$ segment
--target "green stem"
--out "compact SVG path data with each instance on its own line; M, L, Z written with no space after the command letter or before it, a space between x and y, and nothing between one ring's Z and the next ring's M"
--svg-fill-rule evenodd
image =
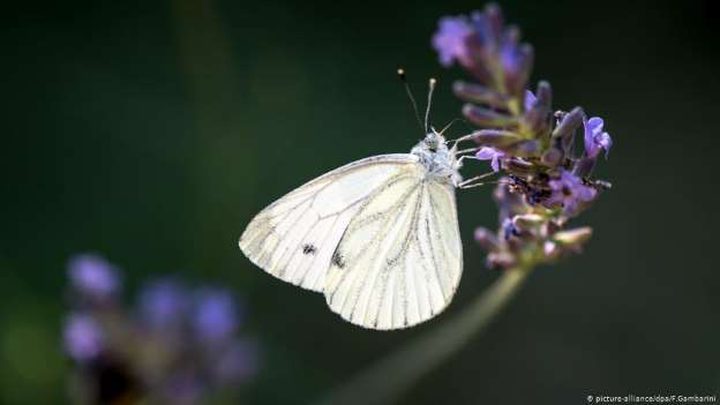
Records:
M529 268L513 268L504 271L502 276L490 287L453 318L449 319L442 325L427 332L405 346L362 371L323 400L321 404L376 404L393 403L420 378L457 352L476 334L483 330L500 312L519 289L530 272Z

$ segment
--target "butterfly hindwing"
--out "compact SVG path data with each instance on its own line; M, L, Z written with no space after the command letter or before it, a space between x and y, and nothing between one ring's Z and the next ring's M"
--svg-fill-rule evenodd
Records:
M394 329L412 326L435 316L449 304L459 283L462 269L462 248L459 235L454 190L449 184L428 178L424 167L417 163L413 170L389 183L366 201L350 222L333 256L324 293L330 308L352 323L368 328L379 329Z

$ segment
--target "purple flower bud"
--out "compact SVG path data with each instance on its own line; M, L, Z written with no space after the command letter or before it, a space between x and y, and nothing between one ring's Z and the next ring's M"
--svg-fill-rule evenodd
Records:
M509 252L505 251L501 251L499 252L493 252L488 254L486 261L486 266L491 269L500 268L509 268L515 265L517 259L514 255Z
M592 228L588 227L583 227L559 232L554 235L555 242L564 247L576 251L580 249L584 243L588 241L592 235Z
M474 124L480 127L506 127L516 123L516 120L511 116L488 109L476 106L472 104L465 104L462 109L462 112L465 117Z
M239 322L236 304L231 294L227 291L219 289L208 289L198 294L192 320L192 324L196 334L201 341L210 342L219 342L227 339L234 333L238 326Z
M533 52L532 47L527 44L519 44L520 32L516 27L509 27L505 32L500 46L499 57L500 64L504 72L505 86L508 92L514 96L523 97L523 90L526 84L532 66Z
M500 60L505 71L510 74L516 74L521 68L523 56L518 46L520 33L517 27L510 27L504 34L502 43L500 47Z
M477 227L474 233L475 239L480 245L484 250L490 252L498 249L499 245L499 242L496 237L491 231L486 228L482 227Z
M553 132L553 137L558 138L562 140L561 144L564 149L566 154L570 150L573 142L573 136L584 120L584 113L581 107L576 107L568 113L564 115Z
M118 291L120 284L119 276L115 267L102 257L94 254L81 254L73 257L69 260L68 267L68 274L73 288L82 294L95 299L108 299Z
M456 60L462 63L469 58L466 42L472 31L472 27L464 16L458 16L456 17L444 17L440 19L438 30L432 38L432 45L438 53L439 61L443 66L448 67Z
M495 108L506 108L508 103L509 99L505 96L484 86L472 83L462 81L458 81L453 84L453 90L456 96L466 101L489 106Z
M513 155L520 157L525 157L532 156L536 155L539 151L541 146L537 140L524 140L526 141L521 141L503 148L507 152Z
M566 214L571 215L575 214L581 204L592 201L598 193L593 187L584 185L580 178L567 171L563 171L559 179L549 181L549 185L552 190L552 193L545 203L551 205L559 205L563 207Z
M583 122L584 124L584 135L585 151L590 158L594 158L599 154L600 150L605 150L606 159L612 144L612 140L610 136L607 132L603 132L604 121L598 117L593 117L588 120Z
M484 12L475 11L469 16L472 23L472 27L474 30L474 38L481 47L491 48L495 46L497 41L498 35L499 34L495 29L496 24L492 24L488 15Z
M146 285L141 292L139 298L139 307L140 315L146 325L154 329L161 330L172 326L176 327L181 324L189 305L187 293L183 287L177 281L170 279L161 279Z
M517 215L512 218L512 222L515 228L521 231L526 232L535 230L536 228L545 223L545 218L537 214L527 214Z
M536 97L531 108L525 111L524 120L536 136L545 136L551 127L552 115L551 111L552 93L551 88L548 82L542 81L538 83Z
M504 152L499 151L492 147L483 147L476 153L475 158L479 160L491 160L491 167L493 171L498 172L500 169L500 159L505 156Z
M528 90L526 90L524 100L524 111L528 111L533 108L537 100L537 98L532 91Z
M484 129L472 133L472 138L477 144L491 146L501 149L515 144L524 140L516 133L510 131L491 129Z
M103 349L104 342L102 329L96 320L89 315L80 313L75 313L68 316L65 321L64 330L64 344L67 354L77 362L86 362L97 358Z
M493 43L497 42L501 35L503 26L503 17L500 7L495 4L491 3L486 5L483 13L476 11L472 13L471 18L479 34L485 43Z

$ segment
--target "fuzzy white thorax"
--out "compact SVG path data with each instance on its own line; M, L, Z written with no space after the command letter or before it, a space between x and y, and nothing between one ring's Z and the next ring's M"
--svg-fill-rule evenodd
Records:
M411 154L418 156L420 163L426 167L428 176L434 178L443 180L455 187L462 181L462 177L459 172L461 164L456 155L457 150L455 144L452 148L448 148L444 136L433 129L432 132L427 133L426 137L422 140L411 150Z

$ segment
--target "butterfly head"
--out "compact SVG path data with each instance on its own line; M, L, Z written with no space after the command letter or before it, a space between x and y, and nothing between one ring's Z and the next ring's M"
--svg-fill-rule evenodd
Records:
M431 128L431 131L427 133L425 138L418 143L412 150L411 153L418 156L420 163L425 166L429 177L445 181L454 186L456 186L462 179L459 173L460 164L456 156L456 147L448 148L445 138L442 134Z

